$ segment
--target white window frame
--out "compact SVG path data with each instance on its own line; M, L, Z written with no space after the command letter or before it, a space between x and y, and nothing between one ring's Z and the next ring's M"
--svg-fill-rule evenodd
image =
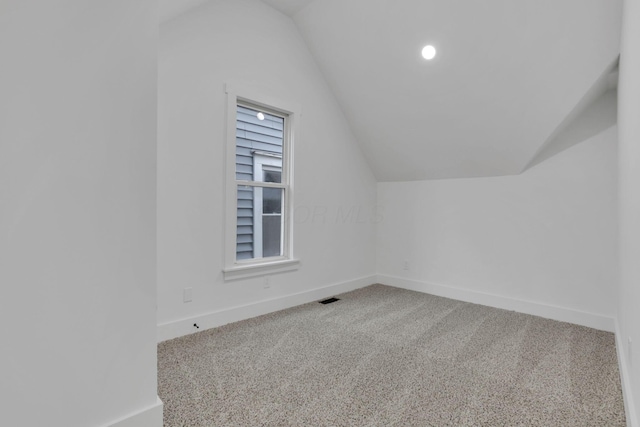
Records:
M225 204L224 227L225 232L224 247L224 261L223 274L225 280L234 280L294 270L299 268L300 260L293 257L293 199L294 195L293 176L293 163L294 129L298 130L300 114L300 108L296 105L256 91L235 87L227 84L225 88L227 96L227 120L225 166L224 170L225 192ZM265 110L265 112L285 117L282 160L282 183L260 183L254 174L254 181L237 181L236 176L236 144L237 108L238 104ZM236 260L237 212L237 187L244 184L249 184L255 188L285 188L284 195L282 234L282 243L283 255L278 257L260 258Z

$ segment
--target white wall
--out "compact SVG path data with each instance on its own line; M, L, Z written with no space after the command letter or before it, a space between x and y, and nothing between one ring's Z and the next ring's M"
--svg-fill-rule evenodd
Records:
M159 60L158 230L158 302L161 339L194 331L193 322L180 319L199 319L207 327L219 324L206 315L228 308L261 302L357 279L360 286L371 283L375 272L375 226L371 220L376 200L375 180L359 149L337 104L291 19L257 0L218 0L209 2L161 25ZM297 272L272 275L270 289L264 289L264 278L223 282L223 188L225 129L225 81L255 89L302 106L302 117L297 130L295 153L295 195L296 215L294 229L295 256L301 258L302 264ZM183 303L183 290L187 287L193 287L193 303ZM339 218L339 211L353 213L347 220ZM246 308L244 316L259 314ZM172 325L178 328L165 334ZM323 292L308 295L315 298Z
M0 425L7 426L89 427L110 424L151 408L156 426L161 425L161 410L156 401L155 291L156 73L157 20L154 0L87 2L83 0L1 0L0 11L0 326L2 345L0 356ZM151 426L150 418L141 416L139 426Z
M603 316L606 328L611 330L616 300L616 234L617 230L616 187L616 127L571 148L517 176L378 184L378 201L384 220L378 224L377 247L377 271L393 283L395 277L423 284L425 289L441 286L497 296L537 304L548 305ZM527 310L526 306L507 301L505 306L518 310ZM468 293L449 293L457 297L474 296ZM409 261L409 270L404 270L404 260ZM477 301L491 303L491 298Z
M619 123L620 223L620 279L618 321L619 325L618 336L621 345L622 369L627 388L626 400L633 426L639 426L637 411L640 410L640 123L638 119L640 112L640 0L626 0L624 4L624 12L620 68L618 116ZM630 347L628 339L633 340Z

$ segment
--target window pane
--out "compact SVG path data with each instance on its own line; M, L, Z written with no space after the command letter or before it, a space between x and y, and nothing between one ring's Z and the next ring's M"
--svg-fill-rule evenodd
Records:
M242 260L254 258L254 203L255 199L254 194L254 188L249 186L238 186L237 199L238 197L237 211L236 260Z
M263 167L263 178L264 178L262 182L281 183L282 181L282 174L281 170L272 170L264 169Z
M246 260L270 257L283 255L282 235L283 231L283 210L285 191L280 188L269 188L246 185L238 185L237 190L237 221L236 244L236 260Z
M275 179L273 175L266 177L264 167L270 167L280 171L282 164L283 142L284 132L284 118L256 109L244 106L237 105L236 134L236 180L267 182L281 182L266 179Z
M282 214L282 198L283 190L274 188L263 188L263 214Z
M281 256L282 254L281 234L282 228L282 215L264 215L262 220L263 222L263 257Z

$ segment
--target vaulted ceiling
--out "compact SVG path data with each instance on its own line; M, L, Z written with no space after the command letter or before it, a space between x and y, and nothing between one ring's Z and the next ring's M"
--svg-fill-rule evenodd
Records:
M378 180L395 181L486 176L516 174L552 155L578 138L566 128L586 111L601 111L591 106L612 86L619 50L621 0L482 0L262 0L292 18L309 47L345 114ZM425 44L435 45L438 55L431 61L424 60L419 54ZM198 3L204 0L162 0L175 2Z

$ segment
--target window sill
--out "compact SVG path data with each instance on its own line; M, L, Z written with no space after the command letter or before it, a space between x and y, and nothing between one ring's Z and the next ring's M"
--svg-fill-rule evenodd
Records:
M282 260L244 265L235 265L235 266L223 269L224 280L227 281L249 278L262 275L286 272L296 270L300 267L300 260L296 259L288 259Z

